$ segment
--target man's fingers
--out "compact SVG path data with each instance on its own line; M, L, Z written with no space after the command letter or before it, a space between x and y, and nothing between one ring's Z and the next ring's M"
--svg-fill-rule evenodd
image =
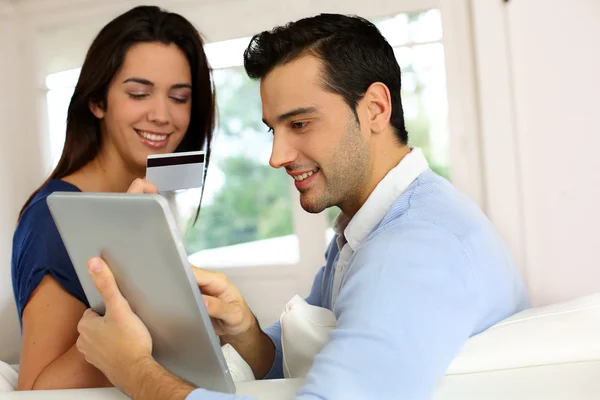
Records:
M96 287L104 301L107 313L111 309L123 304L123 303L128 304L119 290L113 275L106 263L99 256L88 260L88 270L93 281Z
M80 334L82 334L94 324L98 318L102 318L99 315L90 308L89 308L85 310L85 311L77 326L77 329Z
M203 299L209 315L211 318L223 321L224 324L234 326L240 324L243 318L243 310L240 305L232 303L228 303L222 300L212 296L203 295Z
M79 334L80 334L76 343L76 346L79 352L84 353L85 351L85 335L96 328L96 324L102 319L96 312L89 308L85 310L85 311L77 326L77 330Z
M92 319L99 316L97 313L90 308L89 308L85 310L83 316L82 315L82 320Z
M217 272L212 272L208 271L192 266L192 269L197 283L203 293L213 296L218 296L222 294L230 285L229 281L223 273Z
M84 347L83 340L84 340L82 336L80 335L77 340L76 343L76 347L80 353L84 354L85 350L85 345Z

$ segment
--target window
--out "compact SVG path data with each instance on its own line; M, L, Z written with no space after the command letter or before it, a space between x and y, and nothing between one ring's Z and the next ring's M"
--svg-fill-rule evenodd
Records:
M80 72L80 68L50 74L46 78L48 119L50 136L49 140L50 148L50 169L54 169L58 162L65 142L66 122L68 107Z
M449 163L449 138L447 112L447 99L444 60L444 51L442 43L442 28L440 10L434 9L418 13L401 14L376 21L377 25L393 47L402 73L402 100L407 129L409 134L409 144L422 148L433 170L446 178L450 178Z
M247 265L248 260L262 265L296 263L298 259L297 240L294 236L291 193L289 180L284 171L271 168L268 164L271 150L272 138L260 120L262 114L258 83L249 79L241 66L214 70L219 118L207 179L199 223L193 224L197 203L189 202L183 219L187 220L184 242L189 253L193 254L192 259L200 265L212 264L211 259L218 258L222 266L224 261L229 265ZM276 247L278 252L267 251Z
M242 66L242 55L249 42L250 37L208 44L206 50L209 61L214 70L213 74L217 98L218 120L199 221L194 224L199 197L185 192L176 194L176 200L184 233L184 242L192 263L207 267L296 264L299 259L298 240L294 232L290 183L284 171L271 168L268 163L272 144L272 137L262 123L262 110L258 83L248 78Z
M275 170L268 165L271 150L272 138L263 124L258 82L249 79L242 68L242 55L250 37L206 45L210 65L215 69L213 75L217 96L218 119L203 197L200 217L196 224L196 214L202 190L189 190L173 193L168 196L182 232L185 247L193 264L208 267L296 264L299 259L298 240L293 227L291 186L289 179L283 170ZM52 168L58 161L64 144L67 109L81 69L76 69L49 75L46 80L52 154Z

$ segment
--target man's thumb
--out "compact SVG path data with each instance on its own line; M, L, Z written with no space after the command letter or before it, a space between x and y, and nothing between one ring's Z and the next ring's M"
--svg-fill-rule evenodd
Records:
M107 312L121 302L125 300L119 290L115 280L114 276L104 261L104 260L98 257L94 257L88 261L87 267L91 277L96 287L104 301Z

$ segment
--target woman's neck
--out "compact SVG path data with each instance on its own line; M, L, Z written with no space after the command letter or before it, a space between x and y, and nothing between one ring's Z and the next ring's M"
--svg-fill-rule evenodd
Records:
M84 192L126 192L133 181L137 178L143 178L145 173L143 169L135 171L132 167L127 165L121 157L115 152L100 152L96 158L74 173L61 179L74 185Z

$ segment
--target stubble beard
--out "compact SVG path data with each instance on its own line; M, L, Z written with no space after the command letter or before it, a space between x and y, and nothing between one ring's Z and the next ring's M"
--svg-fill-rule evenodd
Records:
M345 133L337 148L333 152L332 158L325 170L321 167L318 185L322 185L321 193L310 196L310 192L317 188L312 187L300 193L300 200L302 208L309 213L319 213L330 207L335 206L342 208L357 208L361 198L361 194L365 189L370 168L370 158L369 147L362 134L357 120L353 115L346 126Z

